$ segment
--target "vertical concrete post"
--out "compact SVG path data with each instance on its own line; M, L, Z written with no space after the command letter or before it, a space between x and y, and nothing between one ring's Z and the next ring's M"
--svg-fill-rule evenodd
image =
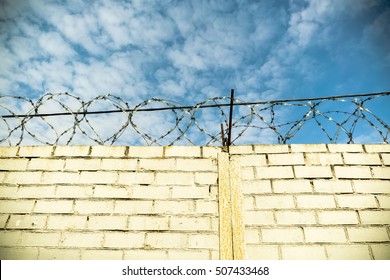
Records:
M219 189L219 211L220 233L220 258L223 260L240 260L245 258L244 243L244 234L243 211L242 207L243 203L243 200L241 188L241 178L239 164L237 159L230 160L228 153L220 153L218 156L218 167Z

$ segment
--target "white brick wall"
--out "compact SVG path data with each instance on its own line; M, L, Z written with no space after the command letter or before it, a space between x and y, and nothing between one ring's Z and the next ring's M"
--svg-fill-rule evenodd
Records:
M69 146L65 147L0 147L0 259L218 259L220 247L218 186L219 180L217 156L222 150L218 147L138 147ZM302 145L260 145L231 147L231 160L236 159L240 166L242 180L240 184L244 198L243 208L245 255L247 259L390 259L390 145L344 145L306 144Z

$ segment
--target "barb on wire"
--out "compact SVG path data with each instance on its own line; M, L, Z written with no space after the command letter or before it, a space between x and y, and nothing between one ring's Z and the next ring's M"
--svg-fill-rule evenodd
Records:
M68 93L46 94L36 100L24 97L0 95L0 145L81 145L88 144L111 145L187 145L227 145L241 143L249 144L258 143L277 143L284 144L293 141L306 141L309 137L313 142L343 143L366 142L389 143L389 113L375 107L389 104L390 92L377 93L265 101L247 102L233 97L217 97L206 100L190 107L173 101L155 98L146 100L133 107L123 98L109 94L101 95L87 101ZM238 107L234 110L227 111L232 106ZM374 108L378 109L374 114Z

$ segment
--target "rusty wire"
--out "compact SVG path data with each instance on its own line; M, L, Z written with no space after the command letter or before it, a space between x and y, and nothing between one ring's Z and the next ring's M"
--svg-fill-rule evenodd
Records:
M104 145L132 145L136 144L147 145L171 145L180 144L203 145L221 145L223 140L220 124L224 123L224 133L228 134L229 126L228 114L225 110L232 100L234 106L245 108L246 113L236 112L230 129L235 133L230 143L244 142L249 130L258 132L260 136L263 131L272 132L274 139L270 142L282 144L288 143L301 132L304 127L314 123L328 143L355 143L358 125L363 125L366 133L375 133L378 143L389 143L389 126L385 120L374 113L369 104L380 99L381 104L389 104L390 92L366 94L265 101L249 103L239 99L230 100L230 97L217 97L206 100L192 106L185 106L177 102L155 98L146 100L133 107L123 98L109 94L99 96L87 101L68 93L46 94L36 100L20 96L10 96L0 95L0 144L13 146L37 144L50 145L84 145L86 140L93 144ZM153 122L151 118L155 112L171 112L171 127L163 127L165 122L169 123L168 119L161 119ZM213 111L210 116L215 116L215 121L202 115L207 108ZM110 116L120 116L120 121L111 119Z

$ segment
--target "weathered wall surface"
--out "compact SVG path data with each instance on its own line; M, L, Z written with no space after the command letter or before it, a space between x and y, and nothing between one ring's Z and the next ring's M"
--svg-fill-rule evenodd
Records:
M219 251L216 153L214 148L183 147L69 147L16 147L0 148L0 183L0 228L0 259L12 258L46 259L219 259Z
M230 155L221 157L221 149L210 147L86 147L0 147L0 259L218 259L225 256L221 228L228 232L231 225L235 240L242 240L242 247L234 251L249 259L390 259L390 145L263 145L230 147ZM230 201L221 201L223 192L227 186L236 190ZM222 171L220 157L236 163L225 166L230 170ZM224 215L229 218L220 221L221 202L226 206ZM243 240L239 236L239 216L243 219ZM241 174L226 180L226 174Z

